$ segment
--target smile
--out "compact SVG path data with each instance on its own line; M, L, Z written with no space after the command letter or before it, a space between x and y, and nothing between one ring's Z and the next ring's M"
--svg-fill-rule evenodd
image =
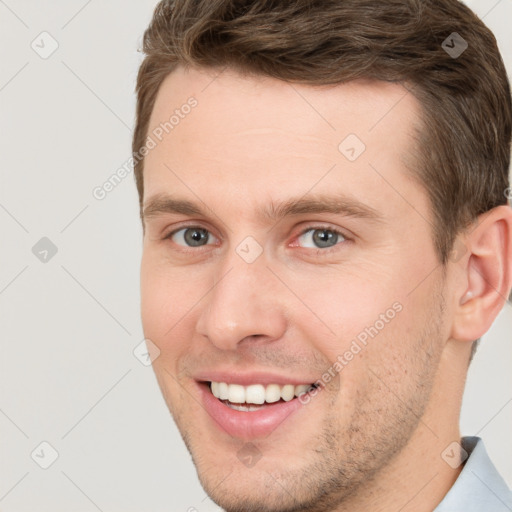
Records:
M305 408L319 392L320 388L314 384L279 384L275 383L263 384L258 383L245 385L220 381L203 381L198 383L203 405L214 426L230 436L245 439L252 439L268 436L289 418L292 414Z

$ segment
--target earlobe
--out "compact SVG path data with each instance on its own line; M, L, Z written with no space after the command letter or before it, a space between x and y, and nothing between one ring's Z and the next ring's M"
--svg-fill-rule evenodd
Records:
M457 292L451 337L461 341L472 341L479 338L488 331L496 317L505 304L512 286L512 209L507 206L499 206L480 216L465 237L465 245L468 250L467 256L460 261L452 264L461 266L464 275L462 291Z

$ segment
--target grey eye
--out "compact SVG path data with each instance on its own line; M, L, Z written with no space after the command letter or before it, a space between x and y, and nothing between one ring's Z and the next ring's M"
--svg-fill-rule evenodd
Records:
M316 229L310 229L305 232L298 238L307 244L315 244L313 245L301 245L305 247L318 248L328 248L334 246L340 242L345 240L342 234L333 230L329 229L321 228Z
M197 247L207 245L211 238L210 233L206 229L195 227L189 227L178 230L174 233L171 238L174 242L180 245L192 247Z

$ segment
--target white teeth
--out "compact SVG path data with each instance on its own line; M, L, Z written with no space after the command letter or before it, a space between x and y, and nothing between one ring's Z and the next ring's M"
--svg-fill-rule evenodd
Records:
M299 386L295 386L294 394L298 397L299 396L302 394L307 392L311 387L310 385L297 385Z
M293 399L294 397L295 386L290 384L282 387L281 392L281 398L285 401L289 401Z
M261 384L251 385L246 387L245 394L245 399L246 403L261 404L265 402L266 395L265 388Z
M227 384L223 382L219 382L221 383L218 383L218 394L217 396L214 392L213 394L222 400L227 400L229 396L229 389ZM212 387L214 383L212 381Z
M244 386L236 384L230 384L228 387L228 400L233 403L245 403L246 401L245 390Z
M260 405L266 403L273 403L280 400L289 401L308 391L312 386L305 384L297 385L289 384L281 386L277 384L270 384L266 386L259 384L244 386L237 384L228 384L224 382L211 382L211 391L213 395L221 400L227 400L233 404L255 404ZM245 406L238 410L253 410Z
M281 389L279 385L275 384L270 384L266 386L265 397L265 401L269 403L273 403L279 401L281 398Z

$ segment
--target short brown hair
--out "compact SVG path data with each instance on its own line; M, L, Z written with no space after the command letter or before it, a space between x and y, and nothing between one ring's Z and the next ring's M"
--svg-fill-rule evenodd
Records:
M140 203L142 209L144 160L138 153L147 138L150 118L159 88L165 77L179 65L207 68L231 68L245 74L262 75L294 83L317 85L338 84L361 78L402 83L408 87L422 105L422 127L418 136L419 143L411 171L428 193L432 206L434 220L433 239L439 259L444 264L448 261L456 235L479 215L499 205L507 204L508 173L510 158L512 111L510 89L506 71L493 34L470 9L457 0L299 0L292 1L245 0L163 0L157 6L143 40L144 59L139 70L136 87L137 95L136 124L133 138L134 168ZM456 56L448 50L456 44L468 47L461 55Z

